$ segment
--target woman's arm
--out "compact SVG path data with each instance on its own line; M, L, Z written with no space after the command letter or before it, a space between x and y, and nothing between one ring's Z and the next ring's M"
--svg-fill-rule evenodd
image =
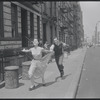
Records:
M28 50L24 49L23 48L22 52L31 52L30 48L29 50L27 49Z

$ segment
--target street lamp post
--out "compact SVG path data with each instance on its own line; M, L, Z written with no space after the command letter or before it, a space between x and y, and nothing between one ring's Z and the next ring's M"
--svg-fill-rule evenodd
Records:
M95 44L98 44L98 40L99 40L99 38L97 34L97 25L100 23L100 21L99 21L96 23L96 26L95 26ZM98 39L97 39L98 38Z

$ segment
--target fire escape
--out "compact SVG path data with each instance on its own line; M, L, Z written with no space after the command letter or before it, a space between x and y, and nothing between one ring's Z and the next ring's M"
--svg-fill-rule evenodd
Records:
M74 20L75 24L74 29L75 36L76 40L75 38L76 42L76 48L78 48L79 44L79 40L80 36L79 38L80 32L79 28L80 26L80 22L79 24L80 19L79 14L80 12L79 11L78 4L77 3L73 5L75 11L74 16Z
M73 40L71 38L73 34L73 24L74 24L74 20L73 20L73 8L70 3L70 4L68 2L67 3L62 4L63 6L60 9L64 18L64 20L62 22L61 30L62 30L64 38L66 39L66 42L67 44L72 45L72 42L71 42ZM66 37L65 36L66 36ZM64 40L64 39L63 39ZM64 42L65 42L65 41Z

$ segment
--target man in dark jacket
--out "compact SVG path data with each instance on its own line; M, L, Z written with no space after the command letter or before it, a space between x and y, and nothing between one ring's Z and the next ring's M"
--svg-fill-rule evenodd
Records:
M54 39L54 43L55 44L51 45L50 50L53 51L54 51L55 60L57 65L60 72L61 78L62 78L64 74L64 69L63 71L64 67L63 65L62 62L63 64L64 51L63 47L67 45L66 44L60 41L56 38Z

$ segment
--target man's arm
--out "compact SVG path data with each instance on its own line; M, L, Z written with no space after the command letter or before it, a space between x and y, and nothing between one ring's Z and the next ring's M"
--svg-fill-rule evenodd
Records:
M54 49L54 45L55 44L51 45L50 50L51 51L55 50Z
M70 46L69 45L63 42L62 43L64 47L66 46Z

